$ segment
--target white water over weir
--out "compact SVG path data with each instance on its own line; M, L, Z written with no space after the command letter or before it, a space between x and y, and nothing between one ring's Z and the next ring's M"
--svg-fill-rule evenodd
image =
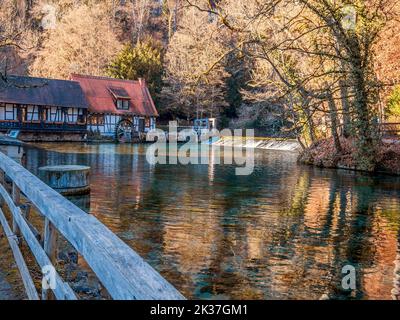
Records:
M251 148L269 150L277 150L298 152L301 148L299 142L293 139L286 139L264 138L256 138L236 137L232 137L224 136L212 144L218 146L238 147L245 148Z

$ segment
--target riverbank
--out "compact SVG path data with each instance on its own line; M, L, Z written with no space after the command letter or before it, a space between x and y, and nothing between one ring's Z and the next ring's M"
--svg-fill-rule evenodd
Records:
M342 149L341 153L337 153L332 138L321 140L315 143L301 153L298 159L299 163L326 168L334 168L354 170L358 170L355 157L356 151L353 140L341 137L341 145ZM376 156L376 165L373 172L400 175L400 141L387 139L381 142L377 149Z

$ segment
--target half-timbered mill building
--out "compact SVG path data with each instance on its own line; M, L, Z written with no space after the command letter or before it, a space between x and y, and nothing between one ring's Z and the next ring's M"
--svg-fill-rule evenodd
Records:
M158 113L146 84L144 80L140 79L136 81L72 74L71 79L80 83L89 104L88 131L92 133L116 139L120 141L129 141L136 138L143 138L145 133L151 129L155 128Z
M18 76L8 76L6 81L0 80L0 132L6 132L10 130L20 130L19 139L26 141L80 141L84 139L87 133L87 113L88 105L83 92L78 82L70 81L49 79Z

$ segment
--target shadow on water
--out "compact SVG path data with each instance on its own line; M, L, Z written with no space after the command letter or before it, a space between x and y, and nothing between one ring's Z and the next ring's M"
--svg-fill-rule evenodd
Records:
M254 173L250 176L236 176L233 165L214 165L212 159L209 165L149 165L145 156L147 146L129 145L42 144L27 150L26 167L36 175L39 166L63 164L91 165L91 196L81 204L116 233L189 298L219 299L318 299L323 295L338 299L390 299L399 282L400 179L388 176L373 176L341 170L330 170L301 166L296 163L296 155L288 152L264 151L256 152ZM356 268L356 291L346 291L341 286L343 266L349 264Z

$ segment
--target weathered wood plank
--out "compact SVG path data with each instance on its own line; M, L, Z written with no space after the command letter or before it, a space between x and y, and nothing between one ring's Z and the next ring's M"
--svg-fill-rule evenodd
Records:
M21 197L19 188L18 187L15 183L12 183L12 199L16 206L20 206L20 197ZM13 233L17 236L17 241L19 241L19 237L21 236L20 231L16 222L15 221L14 216L13 218L12 225L13 229Z
M0 185L0 195L2 196L13 215L15 220L19 227L24 238L37 262L42 269L48 266L53 266L50 260L33 233L25 220L19 207L15 206L10 196L4 188L4 187ZM62 300L75 300L76 296L75 294L68 284L64 283L60 276L56 272L55 277L56 288L53 291L57 299Z
M0 208L0 221L3 227L6 236L8 240L14 256L17 265L21 275L28 299L33 300L39 300L39 297L32 279L28 269L21 252L18 245L18 242L10 227L9 226L7 221L4 215L2 210Z
M0 170L0 185L5 185L5 175L3 170ZM0 195L0 209L3 205L4 200L3 199Z
M44 237L44 249L46 253L52 262L54 263L56 259L57 241L57 231L48 218L45 218Z
M145 299L178 300L184 299L183 295L177 290L145 261L140 256L93 216L89 215L64 198L18 164L0 152L0 169L5 170L7 174L17 185L20 189L41 212L46 217L50 220L57 229L75 248L81 254L114 299Z
M56 262L57 246L57 231L56 229L49 220L48 218L45 218L44 235L44 249L50 260L53 264ZM53 296L48 290L44 289L42 291L42 299L45 300L53 300Z

